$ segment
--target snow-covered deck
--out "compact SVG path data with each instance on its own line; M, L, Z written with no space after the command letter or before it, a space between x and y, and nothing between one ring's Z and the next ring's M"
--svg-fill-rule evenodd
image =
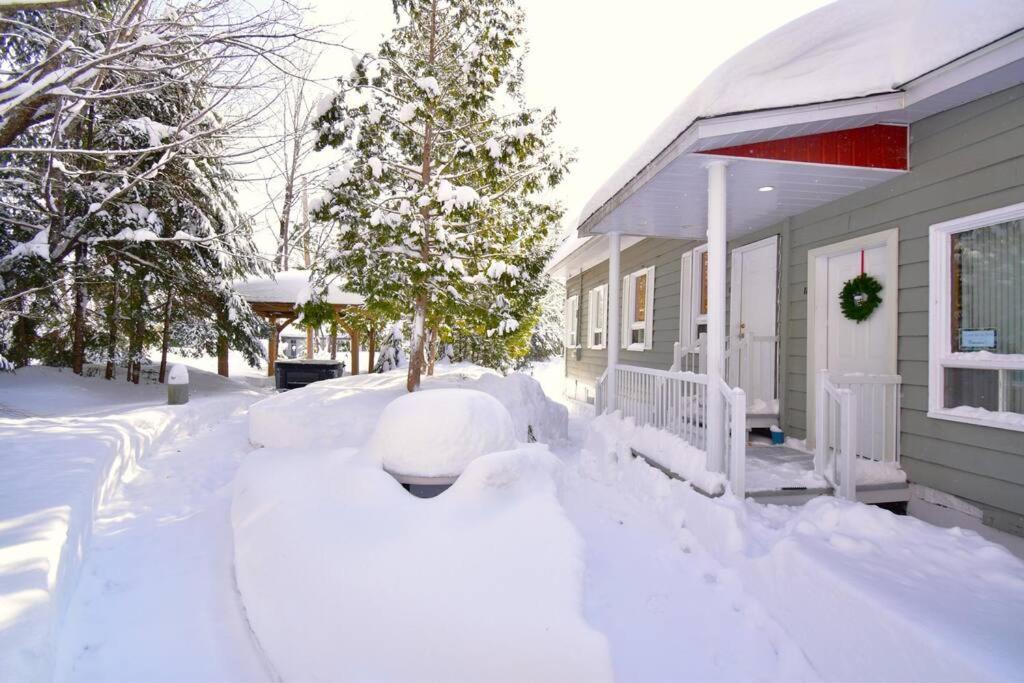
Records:
M819 495L833 495L833 486L823 477L814 471L813 454L787 446L748 444L746 448L746 468L747 496L763 503L790 504L799 504ZM869 503L883 503L904 502L909 500L910 494L905 474L899 467L871 461L859 461L857 469L857 500Z

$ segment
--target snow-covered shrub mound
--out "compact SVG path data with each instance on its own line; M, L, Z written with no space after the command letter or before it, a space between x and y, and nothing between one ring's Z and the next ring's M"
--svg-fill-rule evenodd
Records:
M472 384L473 388L489 393L503 403L511 414L515 427L516 439L526 442L528 433L532 433L536 440L546 443L555 443L565 440L568 435L568 411L565 406L553 401L546 396L540 383L534 378L524 374L514 373L509 375L483 374Z
M482 455L511 449L516 446L512 417L502 403L487 393L470 389L439 389L408 394L396 398L385 407L366 446L366 452L391 472L425 477L448 477L460 475L469 463Z
M634 459L632 451L638 452L706 492L712 494L719 494L725 489L726 479L724 475L707 469L705 452L693 446L674 434L643 424L637 424L634 418L622 418L619 412L597 416L590 425L586 443L586 450L589 455L607 462L613 467Z
M409 496L376 462L354 450L336 451L261 450L248 456L235 482L232 512L237 582L252 629L279 679L287 681L605 681L613 677L607 641L582 618L583 544L558 501L552 474L560 464L541 444L479 457L444 495L427 500Z
M252 407L249 414L249 438L253 445L280 448L333 448L363 446L370 436L384 407L394 399L405 394L406 373L401 370L380 374L352 376L314 383L301 389L285 392L266 399ZM438 375L424 378L422 390L426 392L447 388L474 389L486 392L501 402L512 416L516 441L525 442L531 429L538 442L555 443L567 437L568 414L565 407L547 398L538 382L529 376L514 373L504 377L481 367L464 364L438 366Z

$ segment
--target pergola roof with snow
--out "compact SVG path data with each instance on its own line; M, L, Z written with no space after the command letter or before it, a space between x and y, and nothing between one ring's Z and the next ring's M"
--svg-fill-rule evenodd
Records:
M729 159L729 202L727 222L730 238L772 225L780 220L888 180L906 169L868 164L810 163L751 154L729 158L743 147L855 129L880 129L880 125L907 125L922 118L1024 82L1024 3L1019 0L840 0L804 16L763 37L722 64L676 109L590 199L579 216L578 231L581 238L615 231L627 235L702 238L706 223L705 167L711 157ZM559 250L551 271L585 243L577 243ZM760 186L775 186L776 192L756 193Z
M256 278L235 282L232 287L259 312L265 314L269 312L285 315L291 314L297 306L301 305L311 298L310 271L300 270L276 272L272 278ZM326 302L338 307L357 306L363 305L364 301L362 296L343 290L335 284L331 284L326 295Z

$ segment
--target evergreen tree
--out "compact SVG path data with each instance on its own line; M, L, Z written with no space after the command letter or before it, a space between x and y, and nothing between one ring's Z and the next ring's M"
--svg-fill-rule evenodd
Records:
M379 356L372 371L375 373L383 373L400 367L402 362L402 357L404 341L404 337L400 324L395 324L390 327L387 334L380 345Z
M423 372L430 329L444 327L495 340L520 335L544 290L536 282L549 253L544 239L562 214L560 208L544 201L544 192L560 181L569 160L550 144L556 116L527 107L522 98L523 13L513 0L394 0L397 26L375 54L356 56L352 75L340 80L340 89L318 120L318 146L343 149L346 160L338 166L316 216L339 226L339 250L328 269L341 275L347 287L364 295L370 310L400 306L412 317L407 390L416 390Z

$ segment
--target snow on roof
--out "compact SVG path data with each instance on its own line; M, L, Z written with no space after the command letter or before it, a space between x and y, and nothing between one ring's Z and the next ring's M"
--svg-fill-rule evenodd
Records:
M299 270L276 272L272 278L257 278L235 282L233 286L235 290L251 303L283 303L300 305L310 299L311 291L309 281L311 271ZM330 284L326 298L328 303L338 305L361 305L364 301L360 295L344 291L335 284Z
M908 82L1014 32L1024 29L1024 2L1020 0L840 0L797 19L756 41L722 64L703 81L591 198L578 218L580 226L698 119L759 110L812 104L898 91Z

